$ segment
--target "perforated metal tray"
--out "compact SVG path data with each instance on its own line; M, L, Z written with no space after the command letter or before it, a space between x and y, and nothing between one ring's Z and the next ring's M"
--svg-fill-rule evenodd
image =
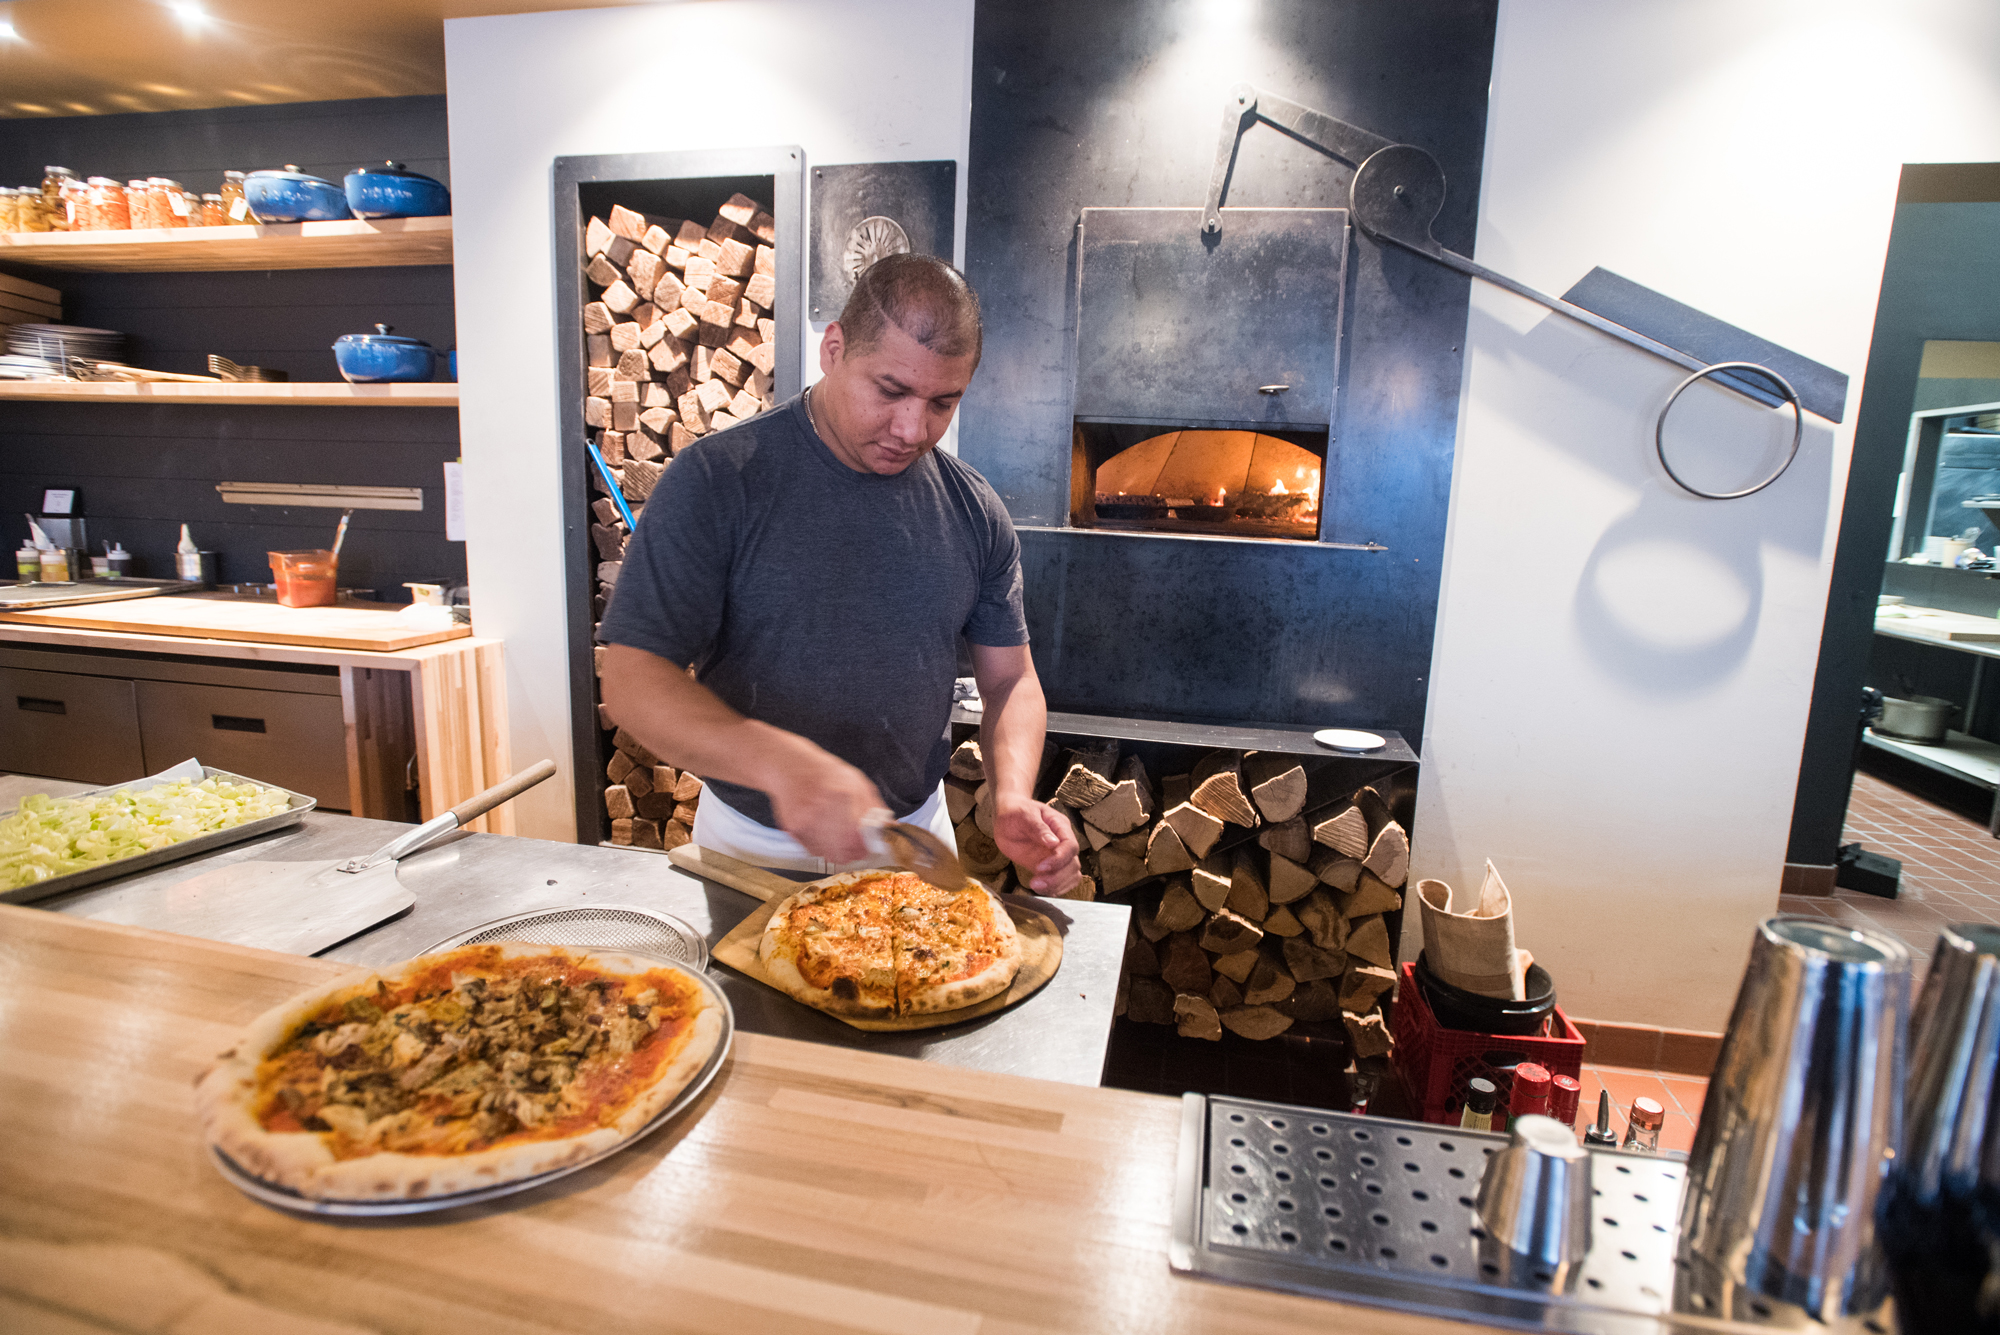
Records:
M1677 1159L1614 1151L1592 1150L1595 1209L1591 1249L1581 1264L1561 1274L1529 1266L1481 1229L1474 1204L1487 1157L1509 1144L1506 1136L1268 1103L1185 1095L1170 1262L1175 1270L1230 1282L1291 1290L1345 1301L1546 1331L1657 1335L1658 1331L1748 1331L1759 1327L1674 1314L1677 1214L1687 1166ZM1825 1327L1790 1320L1795 1310L1774 1312L1762 1328Z
M651 909L626 905L595 905L541 909L494 920L438 942L420 953L428 954L467 945L501 942L520 942L613 950L650 956L700 971L707 967L709 954L705 938L691 926L678 918Z

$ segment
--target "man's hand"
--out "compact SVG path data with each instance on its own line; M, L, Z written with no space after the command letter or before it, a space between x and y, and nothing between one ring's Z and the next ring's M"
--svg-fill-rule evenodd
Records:
M799 841L810 854L833 864L855 862L870 855L862 833L862 817L885 805L875 785L858 768L807 742L765 788L779 827Z
M996 799L993 835L996 844L1014 863L1035 873L1027 886L1040 895L1059 895L1074 887L1080 878L1077 842L1069 820L1047 804L1010 795Z

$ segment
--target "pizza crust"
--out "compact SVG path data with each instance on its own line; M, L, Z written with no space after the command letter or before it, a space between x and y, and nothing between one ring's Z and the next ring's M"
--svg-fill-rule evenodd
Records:
M375 995L380 982L390 986L434 964L436 957L418 958L399 967L346 974L284 1002L254 1019L239 1038L197 1082L196 1097L205 1137L251 1175L316 1199L408 1199L447 1195L540 1175L604 1153L638 1132L669 1105L703 1068L723 1038L722 1009L697 981L690 1024L676 1052L654 1072L651 1080L610 1123L570 1137L512 1143L472 1152L423 1154L380 1152L339 1160L327 1146L322 1131L274 1132L263 1127L256 1118L259 1065L312 1018L351 998ZM500 949L500 960L556 956L614 975L634 976L656 971L687 972L661 961L621 954L506 942Z

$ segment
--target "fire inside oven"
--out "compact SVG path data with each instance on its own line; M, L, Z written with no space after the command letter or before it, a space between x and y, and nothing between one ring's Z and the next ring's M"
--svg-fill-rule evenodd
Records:
M1091 478L1088 513L1072 515L1072 523L1089 527L1229 536L1315 540L1319 533L1325 442L1324 433L1251 431L1244 429L1151 429L1079 423L1079 467ZM1141 436L1127 444L1120 437Z

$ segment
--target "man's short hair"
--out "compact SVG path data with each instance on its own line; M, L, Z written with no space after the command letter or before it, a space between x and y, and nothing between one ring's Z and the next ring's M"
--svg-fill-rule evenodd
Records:
M943 260L927 255L907 253L886 256L861 273L839 319L849 351L864 352L877 344L890 323L936 355L953 358L971 355L976 366L982 351L983 335L979 299L961 272Z

